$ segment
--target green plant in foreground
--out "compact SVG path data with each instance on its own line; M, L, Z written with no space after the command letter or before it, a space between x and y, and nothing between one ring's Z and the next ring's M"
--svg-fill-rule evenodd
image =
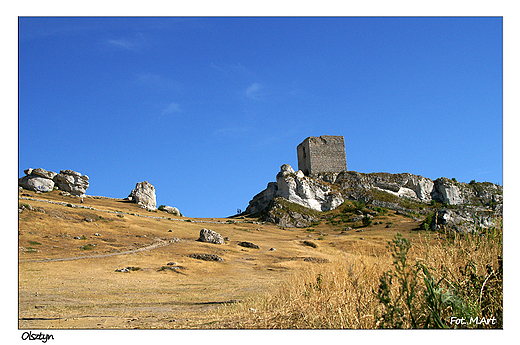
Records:
M423 328L449 328L447 320L450 320L451 314L456 314L459 319L462 315L469 320L471 316L470 310L462 298L454 293L449 289L442 288L441 284L444 279L444 277L436 281L425 265L419 264L421 269L424 274L423 279L425 284L424 299L423 303L426 308L426 318L423 325Z
M473 315L463 298L453 290L448 287L443 287L444 278L436 279L425 265L419 261L412 265L406 259L411 246L410 242L398 233L389 244L393 258L393 270L385 272L381 275L377 298L383 307L383 311L378 324L379 328L450 328L450 316L465 317L470 320ZM397 286L397 292L392 289L394 281ZM419 284L421 275L424 286Z
M406 320L409 320L413 328L417 327L415 314L416 314L413 303L416 294L417 280L417 269L409 265L406 257L411 245L408 240L403 238L399 232L389 244L394 259L393 264L395 271L390 271L384 272L380 279L380 284L377 296L384 309L379 326L381 328L404 328ZM392 294L391 287L394 280L397 280L399 287L397 295Z

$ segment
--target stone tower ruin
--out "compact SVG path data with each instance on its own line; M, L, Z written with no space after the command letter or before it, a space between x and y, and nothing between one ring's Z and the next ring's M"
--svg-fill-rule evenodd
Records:
M298 169L302 171L306 176L324 172L333 172L337 173L347 171L345 145L343 136L330 136L325 135L318 137L308 137L297 147L298 165Z

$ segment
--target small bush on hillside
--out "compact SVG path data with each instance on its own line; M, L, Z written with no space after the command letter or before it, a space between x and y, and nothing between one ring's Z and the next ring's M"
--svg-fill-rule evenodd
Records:
M430 230L432 221L433 221L434 213L430 213L432 214L428 214L423 221L420 226L420 229L425 230Z

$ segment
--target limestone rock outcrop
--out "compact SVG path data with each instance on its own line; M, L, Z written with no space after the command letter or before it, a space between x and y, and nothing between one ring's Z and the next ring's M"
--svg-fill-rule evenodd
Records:
M137 183L135 187L131 192L127 198L129 200L138 204L142 208L152 211L156 210L156 202L155 187L147 181Z
M465 207L458 209L441 209L435 212L432 221L429 225L429 229L438 230L445 228L453 230L460 233L465 233L478 232L483 228L488 228L497 226L497 219L499 219L497 213L482 207Z
M266 189L253 197L244 213L262 215L265 220L283 227L308 227L320 219L316 212L332 210L338 207L346 200L352 200L376 207L382 207L409 214L429 215L433 212L439 211L435 218L437 223L430 225L432 229L441 226L452 228L456 231L467 231L471 228L493 226L494 220L502 216L502 186L487 182L462 183L455 180L442 177L435 180L408 173L395 174L387 173L361 173L350 171L328 173L324 172L310 176L305 176L302 171L295 172L289 165L285 164L277 175L276 182L269 183ZM294 204L304 206L306 210L295 208Z
M433 201L451 205L470 204L479 204L483 205L502 202L502 187L489 182L477 183L462 183L443 177L433 180L417 175L406 173L397 174L385 173L375 173L365 174L352 171L348 171L339 175L334 182L341 186L343 196L349 199L358 200L365 202L371 202L371 197L369 191L376 190L384 192L400 197L427 204Z
M19 179L19 186L28 190L44 192L49 192L56 188L60 190L68 192L73 195L78 196L84 196L89 185L88 176L79 173L71 170L61 170L59 174L57 173L40 168L34 169L30 168L23 171L27 175Z
M322 181L305 176L302 171L295 172L289 164L283 164L281 170L277 175L277 183L278 189L276 193L276 197L282 197L292 202L309 208L318 211L327 211L335 209L345 201L340 193L335 192L330 185L322 182Z
M382 191L400 197L402 197L425 203L431 202L435 183L431 179L425 178L419 175L415 175L407 173L398 174L382 173L377 173L365 174L352 171L349 171L342 174L335 181L340 185L342 190L346 191L350 191L352 199L359 199L359 194L372 189Z
M460 189L454 181L448 179L443 177L435 180L434 185L434 191L432 191L434 198L439 201L445 203L452 205L456 205L464 203L465 201Z
M269 182L266 189L254 196L252 200L250 201L248 206L245 212L247 214L256 214L263 211L268 208L268 207L271 202L275 197L278 189L278 186L276 182Z
M308 227L318 222L319 218L317 215L318 211L315 211L308 208L304 209L303 207L296 209L288 205L289 201L282 197L276 197L270 204L265 217L266 221L274 223L283 228L299 228Z
M68 192L73 195L80 196L85 196L86 191L89 185L89 177L86 175L82 175L81 173L70 170L60 170L59 174L55 175L53 179L55 183L60 190Z
M273 182L269 183L266 189L255 196L244 213L253 214L266 210L274 198L281 197L286 199L290 202L318 211L326 211L335 209L344 202L343 197L331 187L331 185L320 180L305 176L302 171L295 172L290 165L286 164L281 166L281 170L276 177L277 183Z

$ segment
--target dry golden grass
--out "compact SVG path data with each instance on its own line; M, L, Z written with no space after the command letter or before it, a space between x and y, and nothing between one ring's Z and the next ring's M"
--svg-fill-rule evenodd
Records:
M416 231L419 222L392 213L375 218L384 223L364 228L364 232L346 231L325 222L311 229L283 229L271 224L258 224L249 219L191 219L172 216L163 212L149 212L121 200L105 198L86 198L82 206L76 198L61 196L56 191L46 194L29 193L32 200L20 200L19 204L30 204L36 211L23 211L19 216L19 329L72 328L92 329L105 328L198 328L372 328L376 327L378 302L375 297L381 273L391 268L393 260L386 244L399 232L412 241L414 258L429 258L441 265L452 265L454 271L467 258L465 252L450 254L455 262L450 263L438 240L432 239L427 243L423 231ZM230 239L223 245L196 242L201 228L209 228ZM216 254L223 258L224 262L207 262L188 257L194 253ZM33 199L58 201L99 210L51 204ZM238 247L239 241L249 241L258 245L260 249ZM328 260L328 264L305 261L306 256ZM183 268L175 270L164 269L170 261ZM135 271L124 273L114 271L126 267L138 267ZM488 257L480 257L479 267L497 253L490 253ZM305 239L317 244L316 248L302 244ZM384 228L390 220L393 228Z
M380 278L384 272L392 270L394 259L389 250L375 255L367 255L367 246L353 245L353 250L334 261L332 265L313 266L304 272L297 272L277 290L250 299L243 303L221 308L215 312L214 319L225 320L220 324L224 327L275 329L373 329L381 327L381 319L384 309L377 296ZM413 328L410 318L410 312L419 320L426 320L428 315L432 313L429 304L424 299L426 289L422 270L416 271L415 262L425 265L439 283L440 291L458 293L472 310L473 314L466 318L467 325L463 328L502 328L502 280L501 275L502 239L501 228L491 237L437 234L423 234L415 240L408 254L409 265L408 272L417 272L417 296L411 304L411 310L402 302L403 314L408 318L400 328ZM457 314L457 310L447 306L442 312L442 320L447 327L456 328L449 323L452 316L459 317L468 316ZM497 318L497 324L468 324L471 317ZM399 285L394 281L391 290L393 298L397 297ZM430 323L429 328L439 328Z

